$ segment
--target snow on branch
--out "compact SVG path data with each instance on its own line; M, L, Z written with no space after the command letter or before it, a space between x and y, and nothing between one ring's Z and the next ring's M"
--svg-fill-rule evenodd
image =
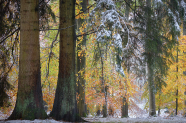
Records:
M177 15L176 17L170 9L168 9L168 14L171 18L172 16L174 26L173 24L173 26L177 32L180 32L180 28L178 23L177 20L178 20ZM178 14L180 13L176 12L174 12Z
M116 69L120 74L124 76L124 72L122 67L121 66L122 56L121 58L122 52L128 51L126 50L129 48L129 44L131 44L130 40L129 39L129 29L126 24L124 20L126 20L124 16L123 18L121 15L117 10L115 4L112 0L97 0L96 3L97 3L95 8L92 10L90 14L91 24L92 27L96 25L97 22L99 25L99 27L98 28L94 28L98 30L96 39L97 39L98 42L103 43L112 42L111 45L115 47L116 53ZM126 30L128 34L128 40L127 44L125 48L123 48L122 43L121 32L125 32L123 31ZM124 22L125 27L122 27L121 20L123 24ZM98 19L100 19L98 23ZM101 55L102 57L102 54Z

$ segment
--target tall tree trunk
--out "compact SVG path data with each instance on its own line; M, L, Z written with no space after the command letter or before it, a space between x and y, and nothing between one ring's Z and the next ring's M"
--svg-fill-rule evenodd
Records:
M40 56L39 35L39 25L38 4L38 0L21 0L21 19L20 25L21 23L20 36L20 48L19 67L19 71L18 90L16 104L13 112L9 118L10 119L25 119L29 120L38 119L43 119L47 117L47 116L44 110L43 104L43 100L41 86L40 62Z
M108 103L107 100L107 86L105 86L104 75L103 71L104 73L103 69L104 65L103 62L103 58L101 55L101 64L102 74L101 81L102 79L103 90L105 98L105 103L103 105L103 117L107 117L108 115L107 106L108 108L107 103Z
M77 104L78 108L78 112L81 117L85 117L86 116L86 112L85 97L85 81L84 77L85 69L85 60L86 62L85 55L86 55L84 50L80 55L78 55L80 50L81 51L83 46L86 46L86 35L83 36L83 40L82 42L78 42L77 49L77 75L78 73L77 84L78 82L77 92L79 96L79 99ZM82 19L80 17L77 21L77 25L78 35L79 33L79 29L82 25L82 24L87 22L86 19ZM86 11L88 2L87 0L83 0L82 4L81 2L82 7L82 11L85 13L87 13L87 11ZM79 71L83 71L82 73Z
M148 39L150 38L146 36L147 37L145 47L146 47L145 51L147 55L146 54L147 60L147 71L148 81L149 97L149 116L155 116L156 114L155 99L155 88L153 76L153 62L152 57L153 59L152 55L155 54L151 51L152 50L148 48L152 40ZM146 16L147 20L146 25L146 35L150 33L151 31L151 18L150 20L151 16L151 0L146 0L147 9L146 10Z
M176 94L176 108L175 115L177 115L178 109L178 85L177 83ZM177 48L177 52L176 63L178 64L178 47ZM177 72L177 80L176 83L178 80L178 66L177 64L176 68Z
M122 101L121 112L122 110L122 116L120 117L128 117L128 103L126 98L127 92L127 84L126 86L127 82L125 85L126 87L125 88L126 94L121 98L123 98ZM125 14L126 20L128 23L129 15L130 8L129 5L127 3L131 4L130 3L130 1L128 0L126 0L127 4L126 2L126 9ZM128 38L128 33L125 33L124 43L123 41L122 45L124 48L127 43L128 41L129 36ZM127 70L129 76L129 64L127 64ZM128 60L127 63L129 60L128 58Z
M53 109L50 114L50 116L57 120L71 121L72 122L77 121L81 121L81 118L78 116L77 111L76 90L75 68L75 25L74 27L75 21L75 0L60 0L60 47L59 68L58 78L57 87L54 100Z
M102 54L104 53L101 52L101 48L99 47L99 43L98 42L99 51L100 49L101 60L101 72L102 70L101 75L102 73L101 78L102 84L105 98L105 103L103 105L103 117L107 117L108 115L108 109L107 106L108 108L107 103L108 105L107 98L107 87L105 83L104 76L104 63Z

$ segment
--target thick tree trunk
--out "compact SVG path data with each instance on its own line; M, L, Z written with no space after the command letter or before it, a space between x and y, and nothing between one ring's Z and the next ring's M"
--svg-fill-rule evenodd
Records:
M43 104L43 100L41 87L40 60L40 56L39 35L39 25L38 4L38 0L21 0L21 19L20 25L21 23L20 42L20 47L19 68L19 73L18 90L16 104L13 112L9 118L10 119L25 119L29 120L38 119L43 119L47 117L47 116L44 110Z
M84 51L79 55L78 55L80 50L81 51L83 46L86 46L86 35L83 36L83 40L82 42L78 42L77 49L77 75L78 73L77 84L78 82L77 92L79 96L79 99L77 104L78 108L78 112L81 117L85 117L86 116L86 112L85 108L86 110L85 99L85 81L84 77L85 69L85 51ZM79 28L83 25L81 24L86 23L86 19L82 19L80 17L77 21L77 29L79 34ZM82 4L81 2L82 7L82 11L85 13L87 13L86 11L88 2L87 0L83 0ZM83 73L79 72L82 71L83 71Z
M71 121L72 122L77 121L81 121L81 118L78 116L77 111L76 90L75 68L75 17L75 0L60 0L60 30L61 28L60 35L60 49L59 66L59 70L57 86L53 108L52 113L51 111L50 116L57 120ZM65 29L61 29L63 28L65 28Z

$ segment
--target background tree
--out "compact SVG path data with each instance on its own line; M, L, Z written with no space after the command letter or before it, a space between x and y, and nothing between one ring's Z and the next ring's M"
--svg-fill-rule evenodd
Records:
M11 70L13 66L17 65L18 57L17 55L19 38L19 27L20 29L19 22L19 13L18 15L19 7L19 2L17 1L13 1L7 0L9 1L0 1L0 19L2 20L0 23L0 65L0 107L7 106L5 107L10 106L9 101L10 101L7 92L10 88L12 91L13 87L9 82L8 77L9 77L9 73Z
M177 97L177 114L179 114L181 109L184 109L185 104L184 103L184 96L186 78L184 74L185 69L186 71L185 63L186 63L184 50L185 50L186 47L185 44L186 41L185 40L186 36L182 35L181 35L179 39L179 45L173 49L172 48L173 57L176 59L167 59L174 63L170 65L168 74L165 78L165 81L167 86L162 88L162 92L160 96L161 96L160 98L164 100L161 100L162 105L160 106L165 107L167 107L173 115L173 111L174 111L176 106L176 102L175 100ZM175 93L178 88L178 95Z
M140 7L135 10L137 10L135 18L135 27L139 32L143 32L142 34L142 38L144 49L143 55L145 58L144 62L145 61L147 68L147 72L149 87L149 95L152 95L149 97L149 106L151 105L153 111L148 115L155 115L155 106L154 101L155 102L154 94L159 90L165 85L166 85L164 80L163 79L165 75L166 77L168 70L169 62L167 62L166 58L172 57L172 53L169 51L175 46L177 37L179 36L180 28L180 21L183 17L182 13L182 9L179 9L180 7L179 1L156 1L152 2L147 0L146 2L140 1L139 2ZM151 88L155 89L153 90L153 92ZM140 24L140 26L138 25L136 24ZM148 109L151 110L151 108Z
M153 76L153 70L152 66L153 64L153 60L152 55L153 57L153 51L149 51L150 48L148 48L150 44L150 42L154 41L151 39L148 38L150 37L146 37L145 50L147 51L145 51L147 54L147 70L148 78L147 82L148 81L149 97L149 115L152 116L156 115L155 99L155 90L154 90L155 88ZM148 0L146 2L147 9L146 10L147 23L146 21L146 33L147 35L150 31L151 32L152 27L151 23L152 21L150 17L151 17L151 2L152 1Z
M85 81L84 77L85 71L85 64L86 59L85 58L86 56L85 51L87 36L84 34L86 33L87 17L88 9L87 11L88 4L88 0L85 0L81 1L75 1L78 2L78 7L76 7L80 10L75 14L79 16L76 16L77 20L76 19L77 27L77 35L83 35L79 37L77 37L77 62L76 66L77 72L77 91L78 97L77 101L78 113L79 115L85 117L86 115L85 95Z

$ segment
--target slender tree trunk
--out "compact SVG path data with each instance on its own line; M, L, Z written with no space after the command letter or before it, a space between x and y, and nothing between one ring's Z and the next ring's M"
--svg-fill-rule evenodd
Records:
M126 92L125 96L123 96L121 109L122 113L122 117L128 117L128 103L126 98L127 92L127 83L124 85L126 86L125 89ZM128 4L126 4L126 9L125 16L127 20L126 20L128 23L129 15L130 8ZM124 42L122 44L124 48L127 43L128 41L129 36L128 38L128 33L125 33L125 35ZM127 71L129 75L129 64L127 64ZM128 1L126 2L130 4L130 1L129 0L125 0Z
M178 83L177 83L176 96L176 108L175 115L177 115L178 109ZM178 46L177 48L177 52L176 63L178 64ZM177 82L178 80L178 66L177 64L176 70L177 68Z
M20 47L19 68L18 90L16 104L13 112L9 118L10 119L25 119L29 120L38 119L43 119L47 117L47 116L44 110L43 104L43 100L41 86L40 62L40 56L39 35L39 25L38 4L38 0L21 0L21 16L20 21L21 19L20 25L21 23L20 38Z
M178 109L178 89L176 89L176 108L175 115L177 115Z
M107 87L105 83L104 76L104 63L103 59L104 61L103 56L103 51L102 53L103 49L102 50L100 46L99 45L99 41L98 43L98 48L100 53L101 59L101 80L102 84L101 82L103 90L105 98L105 103L103 105L103 117L107 117L108 115L108 113L107 102L108 104L107 99Z
M186 35L186 20L183 20L183 35Z
M151 65L151 61L150 64L148 61L147 65L148 73L148 82L149 96L149 116L155 116L156 114L155 99L155 92L154 87L155 89L153 78L153 70ZM150 55L149 58L150 59L151 59Z
M59 69L57 86L52 112L51 110L50 116L57 120L61 120L74 122L77 121L81 121L81 119L77 113L76 89L75 66L75 16L75 0L60 0L60 30L61 28L60 32L60 50L59 65Z
M103 106L103 117L107 117L108 116L107 105L108 101L107 103L107 87L105 85L104 77L104 73L102 72L104 72L103 68L104 68L103 58L101 55L101 64L102 74L102 78L101 76L102 80L103 88L104 90L105 102Z
M130 8L128 4L126 4L126 7L125 16L127 20L128 23L129 15ZM126 2L130 4L130 0L126 0Z
M124 117L128 117L128 101L126 97L127 97L127 82L125 82L125 95L123 97L122 104L121 109L122 107L122 119ZM129 75L129 68L127 68L127 71Z
M126 97L123 97L123 99L122 104L123 102L122 109L122 119L124 117L128 117L128 105Z
M78 55L80 50L81 51L83 46L86 46L86 39L87 41L86 37L88 36L84 35L83 37L83 41L82 42L78 42L77 49L77 75L78 73L77 84L78 82L77 92L79 96L79 99L77 104L78 108L78 112L81 117L85 117L86 116L86 112L85 97L85 81L84 77L85 69L85 62L86 60L85 55L86 55L84 50L80 55ZM79 29L82 25L82 24L87 22L86 19L82 19L80 17L77 21L77 29L79 34ZM83 0L82 4L81 2L82 7L82 11L85 13L87 13L87 11L86 11L88 2L87 0ZM84 72L79 72L82 71Z
M161 100L160 101L161 97L160 99L161 95L161 89L159 92L159 99L158 112L158 116L160 116L160 112Z
M184 101L184 107L185 105L184 112L184 117L186 117L186 98ZM186 97L186 88L185 90L184 94ZM186 85L184 86L186 87Z
M148 46L149 46L151 42L150 38L149 40L147 36L145 47L146 47L145 51L146 50L145 52L147 53L146 58L147 56L147 71L148 81L149 97L149 116L155 116L156 114L155 99L155 89L153 77L153 63L152 58L153 52L149 50ZM146 0L147 9L146 12L146 16L147 20L146 25L146 34L149 34L151 31L151 18L150 20L151 14L151 0Z

